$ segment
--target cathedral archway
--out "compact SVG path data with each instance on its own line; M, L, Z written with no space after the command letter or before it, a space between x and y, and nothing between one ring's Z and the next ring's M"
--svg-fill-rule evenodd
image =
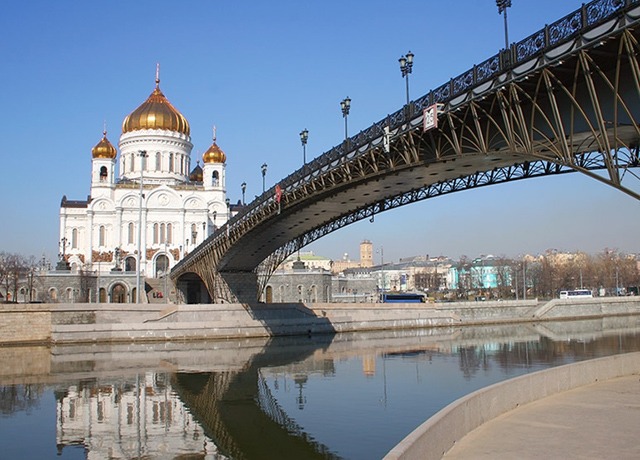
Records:
M98 302L101 303L106 303L107 301L107 292L105 288L100 288L99 291L99 297Z
M131 256L132 257L127 257L125 260L125 271L128 272L135 272L136 270L136 258Z
M273 287L269 285L269 286L266 287L265 298L266 303L272 303L273 301Z
M111 289L111 303L126 303L126 294L127 294L125 286L117 282Z
M164 276L168 273L169 265L169 260L166 254L161 254L156 258L155 265L155 277L160 278Z

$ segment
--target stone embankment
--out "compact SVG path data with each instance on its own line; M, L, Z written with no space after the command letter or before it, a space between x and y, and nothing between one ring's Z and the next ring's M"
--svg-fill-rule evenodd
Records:
M385 456L384 460L423 460L449 458L452 448L459 450L453 458L559 458L637 458L637 441L633 434L638 420L637 401L627 396L638 394L637 377L640 373L640 353L636 352L589 360L536 372L500 382L467 395L455 401L434 415L410 434ZM571 424L562 424L551 416L553 403L544 410L531 411L526 423L507 423L501 418L503 429L486 429L481 442L464 437L480 426L489 425L499 417L530 408L527 404L557 395L568 395L570 390L631 375L636 377L625 382L634 386L624 394L617 387L610 395L609 402L613 405L603 412L603 403L597 400L598 392L591 387L592 395L572 404L567 396L563 404L554 400L560 407L560 412L568 413ZM567 439L579 429L595 431L579 434L589 440L576 447L576 439ZM581 423L579 419L588 415L590 422L593 418L602 419L597 423ZM547 429L558 435L555 443L544 434ZM599 438L598 453L587 445Z
M324 333L403 329L566 320L628 315L640 315L640 298L630 297L585 299L581 301L556 299L543 304L536 300L520 301L417 304L345 304L318 303L314 304L213 304L209 305L135 304L24 304L0 306L0 344L45 343L133 342L144 341L174 341L319 334Z

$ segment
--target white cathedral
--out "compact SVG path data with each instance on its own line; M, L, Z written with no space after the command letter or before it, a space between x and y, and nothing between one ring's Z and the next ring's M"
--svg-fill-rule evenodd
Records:
M92 149L90 194L86 200L69 200L63 196L60 209L61 260L74 272L85 271L101 274L117 271L136 272L147 278L160 278L189 252L206 239L216 228L225 223L236 211L227 198L225 182L226 155L217 145L214 127L213 143L202 156L203 166L197 165L191 170L191 156L192 146L188 121L166 98L159 87L160 77L156 75L155 87L148 99L124 119L118 145L120 154L107 138L105 129L102 139Z

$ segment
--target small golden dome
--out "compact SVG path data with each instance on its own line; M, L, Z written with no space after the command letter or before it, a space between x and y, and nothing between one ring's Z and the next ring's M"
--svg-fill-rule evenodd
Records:
M204 163L226 163L226 155L219 147L214 141L210 148L204 153L202 158Z
M92 149L92 157L95 159L99 158L106 159L115 159L117 152L115 148L106 137L106 131L103 131L103 137Z
M198 162L196 166L191 172L189 176L189 180L192 182L202 182L203 180L203 171L201 167Z
M124 119L123 123L122 132L125 133L137 130L148 129L159 129L179 132L186 135L190 135L190 129L189 124L185 117L171 104L161 91L159 87L159 78L156 78L156 87L147 100Z
M214 126L213 131L213 143L206 152L205 152L202 157L204 164L213 163L226 163L226 155L219 147L216 142L216 129Z

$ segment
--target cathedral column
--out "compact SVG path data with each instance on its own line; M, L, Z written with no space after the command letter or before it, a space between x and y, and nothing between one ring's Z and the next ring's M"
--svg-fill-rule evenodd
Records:
M179 237L181 242L180 246L184 247L181 255L182 259L187 252L187 250L188 250L185 237L186 231L185 233L186 217L186 209L182 209L180 228L180 233Z
M115 247L121 247L122 245L122 222L123 208L121 207L116 207L116 228L115 243Z

